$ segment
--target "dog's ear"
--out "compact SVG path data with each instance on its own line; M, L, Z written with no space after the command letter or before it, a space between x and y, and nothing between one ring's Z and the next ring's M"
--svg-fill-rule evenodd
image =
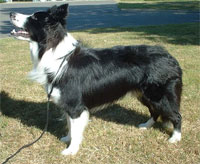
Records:
M65 20L65 18L68 14L68 6L70 5L66 4L62 4L64 5L56 6L56 5L49 9L48 12L52 17L54 20L58 21L62 21L64 18Z
M62 17L65 18L68 14L68 6L70 5L66 4L62 4L64 5L60 5L57 9L57 14Z

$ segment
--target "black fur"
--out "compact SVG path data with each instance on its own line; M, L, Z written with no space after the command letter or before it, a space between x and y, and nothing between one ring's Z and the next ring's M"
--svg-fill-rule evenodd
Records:
M136 91L141 93L141 96L137 98L149 108L151 114L155 121L159 115L163 116L173 122L175 128L180 129L181 127L181 116L179 113L180 101L182 86L182 71L177 61L165 50L161 47L157 46L151 46L141 45L139 46L121 46L105 49L89 49L81 47L76 48L79 49L70 58L68 68L62 79L58 85L61 89L62 93L61 107L73 118L79 117L83 110L94 108L100 105L110 103L118 99L123 96L128 92L132 92Z

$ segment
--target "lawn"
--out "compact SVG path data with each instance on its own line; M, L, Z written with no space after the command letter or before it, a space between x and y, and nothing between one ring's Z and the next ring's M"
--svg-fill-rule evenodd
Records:
M186 10L199 11L200 9L200 1L198 0L117 0L118 4L118 7L122 9L145 9L162 10Z
M147 164L151 163L168 164L179 164L200 163L200 103L199 99L200 95L200 68L199 25L195 23L188 24L159 26L136 27L130 28L111 28L93 29L81 31L73 31L72 33L75 37L91 47L108 47L116 45L144 44L155 45L159 44L163 46L179 61L183 71L183 81L184 87L182 96L181 111L183 119L182 134L182 141L177 144L169 144L167 140L171 136L172 129L163 127L160 121L152 128L146 131L137 129L138 124L147 120L149 116L148 110L135 99L128 95L123 99L117 102L112 106L91 116L89 124L84 134L84 140L81 146L80 150L76 156L63 156L59 153L67 146L58 139L65 134L66 121L58 121L62 114L58 108L51 103L51 110L49 127L47 132L42 139L31 147L24 150L17 156L9 162L12 164L62 164L66 163L73 164ZM28 80L26 76L32 67L30 59L28 43L10 38L0 39L0 64L1 94L0 133L0 164L7 157L23 145L30 142L40 135L45 124L46 112L46 94L41 86Z

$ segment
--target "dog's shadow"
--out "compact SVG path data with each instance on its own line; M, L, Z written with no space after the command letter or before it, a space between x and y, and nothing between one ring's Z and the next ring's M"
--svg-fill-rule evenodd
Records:
M143 115L140 113L131 109L128 109L121 106L117 104L114 104L110 106L91 115L99 118L100 118L106 121L113 122L117 123L118 124L128 125L138 127L139 124L144 122L148 120L150 118L146 115Z
M27 101L19 100L12 99L6 92L2 92L0 93L1 105L0 103L1 110L1 114L10 117L18 119L25 125L29 126L33 126L43 130L46 123L46 112L47 104L46 102L42 103L31 102ZM103 119L103 120L108 121L114 122L120 124L128 125L138 127L139 123L147 121L149 117L147 115L143 115L133 110L127 109L119 105L115 104L100 111L93 114L92 115L92 116ZM48 132L49 132L59 138L66 134L66 125L67 121L60 118L63 118L63 112L53 104L51 102L50 107L49 124L48 128ZM160 124L155 127L160 129Z
M17 119L19 119L21 123L30 127L34 127L38 128L42 130L44 129L46 123L46 119L47 103L45 102L32 102L28 101L18 100L11 98L6 92L2 92L0 93L1 105L0 103L1 110L1 114L10 117ZM59 121L63 114L53 103L50 103L49 122L48 129L47 131L59 138L62 136L66 133L66 122L64 121Z

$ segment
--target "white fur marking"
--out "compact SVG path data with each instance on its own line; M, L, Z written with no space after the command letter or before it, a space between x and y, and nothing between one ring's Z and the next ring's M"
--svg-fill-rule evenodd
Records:
M38 48L37 43L33 42L30 43L30 47L32 55L32 59L34 67L32 71L29 73L29 77L33 80L43 85L47 84L47 73L51 73L55 76L62 62L62 59L59 58L61 58L75 49L74 43L75 44L77 44L77 41L69 34L67 34L64 38L58 45L54 50L52 48L47 51L43 54L42 58L39 62L38 55ZM62 72L62 68L68 63L65 60L59 72L55 78L57 80L59 80L61 76Z
M175 129L173 132L172 136L169 140L170 143L175 143L181 140L181 132Z
M52 91L51 96L52 99L55 104L58 104L60 99L61 94L59 89L54 87ZM50 88L49 87L48 94L50 91L49 92ZM49 84L49 86L50 86L50 85Z
M67 135L72 136L68 138L71 138L71 142L68 148L63 150L61 154L64 155L74 155L78 152L79 148L79 146L81 143L83 138L83 134L84 130L88 123L89 119L89 112L85 110L86 111L83 111L79 118L73 119L69 117L70 129L69 128L70 133ZM66 136L65 140L67 138Z
M37 82L43 85L47 83L47 75L45 73L43 68L37 67L37 68L32 70L31 72L30 70L28 77L32 80Z
M148 128L152 127L155 122L152 116L146 123L139 124L139 129L143 129L146 130Z
M39 54L39 48L38 43L34 41L30 41L30 45L31 59L33 64L33 68L36 68L38 64L39 56L38 58Z
M28 17L30 17L30 15L20 14L21 13L16 13L15 18L16 19L12 19L13 24L18 27L20 28L24 28L24 26L26 22Z

